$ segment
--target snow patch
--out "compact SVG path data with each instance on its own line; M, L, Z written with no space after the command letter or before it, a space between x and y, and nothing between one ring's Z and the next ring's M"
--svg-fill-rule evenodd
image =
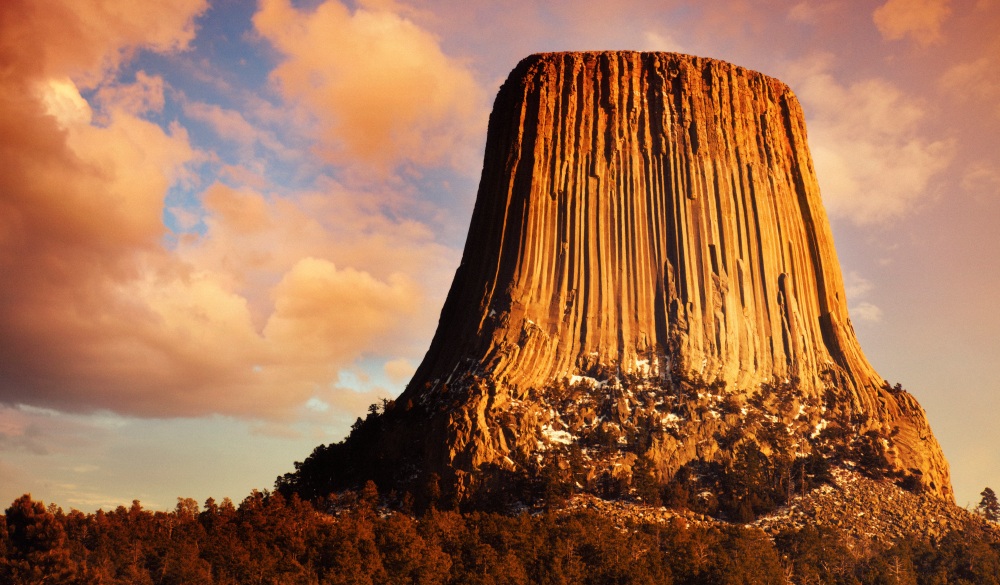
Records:
M603 381L599 381L593 377L574 375L570 377L570 385L575 385L579 383L584 383L592 387L597 388L602 388L608 385L608 380Z
M542 435L551 443L557 443L566 445L570 445L576 441L576 437L570 433L564 430L557 430L553 429L548 425L542 426Z

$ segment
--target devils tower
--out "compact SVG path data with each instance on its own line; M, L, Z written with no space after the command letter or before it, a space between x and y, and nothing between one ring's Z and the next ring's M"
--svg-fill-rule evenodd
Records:
M782 449L798 458L819 451L845 465L862 467L877 459L885 472L950 501L952 494L947 464L919 405L904 389L888 386L864 357L849 319L841 273L809 152L802 109L789 87L776 79L721 61L669 53L577 52L532 55L519 63L499 90L490 120L480 185L464 252L427 355L401 397L357 427L334 460L356 462L329 474L349 479L425 477L433 473L461 496L490 476L546 466L565 469L572 456L583 469L577 487L602 477L626 479L642 471L662 484L691 461L733 461L741 444L752 444L766 456ZM303 466L323 464L320 449Z

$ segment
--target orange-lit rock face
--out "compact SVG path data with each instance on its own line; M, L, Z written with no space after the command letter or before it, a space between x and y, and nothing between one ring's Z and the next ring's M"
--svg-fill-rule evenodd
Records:
M678 375L725 383L725 391L747 398L765 384L798 379L802 395L820 400L834 392L838 409L865 419L855 430L896 433L888 456L900 470L919 470L924 485L947 498L951 493L947 465L919 407L909 395L882 391L882 380L863 356L849 321L842 278L807 145L803 113L792 91L780 81L724 62L666 53L604 52L533 55L520 63L499 91L490 122L482 178L465 250L430 350L403 398L428 401L450 382L449 401L474 374L496 386L489 401L457 408L450 424L468 435L454 439L446 459L462 459L467 467L502 458L517 440L492 430L508 399L572 376L611 378L628 375L669 385ZM676 457L666 443L655 443L672 467L704 452Z

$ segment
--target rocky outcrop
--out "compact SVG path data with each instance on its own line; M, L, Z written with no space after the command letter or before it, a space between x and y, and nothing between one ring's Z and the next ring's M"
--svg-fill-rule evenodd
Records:
M880 551L903 539L916 536L934 543L953 531L964 532L968 541L1000 542L1000 527L977 514L928 494L914 494L889 483L873 480L849 469L834 469L832 481L803 494L797 494L785 506L755 520L751 524L771 536L808 527L827 527L837 530L859 556L866 551ZM723 526L727 523L686 509L673 509L620 500L609 501L585 495L575 497L562 509L563 513L584 509L595 510L612 519L623 529L643 523L681 522L681 525Z
M833 472L833 482L794 498L784 507L756 520L754 524L772 535L785 530L795 530L805 526L823 526L832 527L861 542L878 542L887 546L905 537L916 535L933 540L939 539L952 531L980 534L989 542L1000 542L1000 528L979 515L928 494L915 494L888 483L871 479L850 470L838 469Z
M766 455L777 451L794 458L816 451L886 465L891 473L946 500L952 497L948 466L917 402L901 388L890 389L867 361L851 328L840 270L809 153L802 110L791 90L778 80L724 62L669 53L599 52L539 54L521 61L500 89L490 121L482 177L465 249L429 351L406 390L385 413L354 433L342 453L375 453L351 456L359 468L375 457L404 477L441 477L461 495L488 473L516 473L547 466L586 468L576 483L585 488L604 476L628 480L637 465L647 466L662 484L690 460L732 462L738 446L751 441ZM377 449L357 450L364 437L380 437Z

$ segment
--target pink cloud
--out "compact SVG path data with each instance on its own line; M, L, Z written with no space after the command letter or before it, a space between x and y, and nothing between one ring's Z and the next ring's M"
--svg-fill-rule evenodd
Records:
M143 416L193 416L215 413L288 421L311 397L320 396L335 407L356 406L359 394L352 390L334 391L340 372L365 355L409 355L433 326L433 311L423 311L425 283L417 280L438 273L440 282L446 278L445 253L422 228L384 229L388 236L365 234L367 227L389 221L365 216L366 211L343 206L345 224L316 220L311 210L321 210L319 217L337 217L325 196L298 202L215 185L205 193L207 235L183 242L171 253L153 246L108 245L89 262L71 262L72 270L55 266L41 271L33 255L3 258L15 277L0 308L0 326L9 344L0 349L0 360L8 365L0 375L0 387L6 400L72 410L106 409ZM51 246L51 255L65 261L75 258L65 247ZM328 258L344 257L343 267Z
M404 318L413 315L419 306L420 297L414 282L398 273L385 280L380 280L365 272L350 268L339 269L329 261L308 257L300 260L287 272L274 290L274 310L263 331L264 337L282 347L282 368L289 363L332 364L348 365L361 354L362 349L372 347L374 342L393 343L386 335Z
M134 115L140 115L150 112L162 112L165 105L164 90L164 80L158 76L151 76L142 71L137 71L135 84L106 84L102 86L97 95L98 102L112 108L127 112Z
M207 123L221 137L245 144L251 144L256 141L259 131L253 126L237 111L225 109L217 105L198 102L191 102L184 105L185 114L195 119Z
M960 183L963 190L973 194L979 201L984 201L1000 199L1000 172L995 165L984 161L976 161L968 165L963 174Z
M455 153L463 153L478 137L485 122L484 95L465 65L444 54L435 37L409 20L389 10L360 8L352 11L336 0L328 0L309 13L298 10L286 0L264 0L253 21L257 29L285 58L271 75L287 99L304 106L318 122L319 148L338 164L355 161L386 170L402 163L431 164L456 164Z
M189 226L203 222L205 234L185 234L174 247L164 248L163 206L169 189L190 179L190 165L206 156L192 147L186 130L175 123L166 129L142 117L164 109L165 81L139 71L133 84L116 83L113 69L139 46L167 52L183 48L193 36L192 18L205 6L202 2L144 5L28 3L14 2L0 6L0 44L10 72L0 86L0 274L0 402L88 412L102 409L138 416L201 416L215 413L271 420L290 420L314 396L335 407L369 397L369 393L336 388L341 372L362 356L382 356L387 362L412 353L433 326L434 311L418 311L429 287L442 290L455 255L435 242L432 230L401 212L410 204L392 187L363 193L331 182L314 192L276 196L251 187L236 189L216 183L203 192L204 210L198 217L180 208L172 212ZM265 140L252 123L237 113L213 106L192 104L192 112L237 141ZM0 430L8 445L32 446L27 428ZM255 170L238 166L228 176L253 179ZM98 87L89 103L80 91L86 84ZM15 41L32 38L32 52Z
M384 371L391 381L398 384L402 384L408 381L414 373L417 367L411 362L403 357L398 359L389 361L384 364Z
M882 36L889 40L898 40L909 37L922 46L932 44L941 41L941 28L944 22L951 14L950 0L889 0L873 12L873 19Z
M883 79L871 78L847 84L837 81L829 71L830 60L827 55L803 60L789 69L788 82L795 88L808 116L810 147L826 207L831 215L847 218L858 224L878 223L910 213L930 197L928 190L933 179L949 167L955 152L955 143L947 139L935 139L924 134L924 121L928 115L928 107L925 102Z
M838 2L818 2L814 0L802 1L793 5L788 9L787 18L789 21L812 25L817 25L822 23L827 18L835 17L834 12L841 7Z
M392 191L350 189L329 181L321 189L285 197L268 196L249 188L236 189L220 184L211 185L202 197L207 216L203 219L208 230L205 237L183 242L176 252L186 263L226 275L236 288L249 298L259 324L270 313L273 299L269 292L302 258L323 258L340 267L361 269L380 281L387 281L395 274L408 274L412 279L444 288L456 253L435 242L434 233L427 225L409 218L407 201L396 201ZM392 219L382 209L395 208Z
M242 146L249 156L252 152L253 146L259 143L274 152L290 157L291 153L279 142L271 132L264 131L247 120L240 112L212 104L188 101L184 103L184 112L188 117L206 124L221 138L234 142Z
M986 108L992 116L1000 117L1000 74L998 74L996 65L1000 52L994 49L993 54L969 61L958 62L948 68L940 79L940 87L954 99L977 106Z
M70 76L82 86L94 86L128 57L139 46L160 52L183 50L195 36L194 19L208 8L207 0L170 0L152 3L141 3L128 0L111 0L103 2L78 2L62 0L8 0L0 4L0 21L3 33L0 37L0 54L5 55L5 64L12 67L16 78L27 78L45 76Z

